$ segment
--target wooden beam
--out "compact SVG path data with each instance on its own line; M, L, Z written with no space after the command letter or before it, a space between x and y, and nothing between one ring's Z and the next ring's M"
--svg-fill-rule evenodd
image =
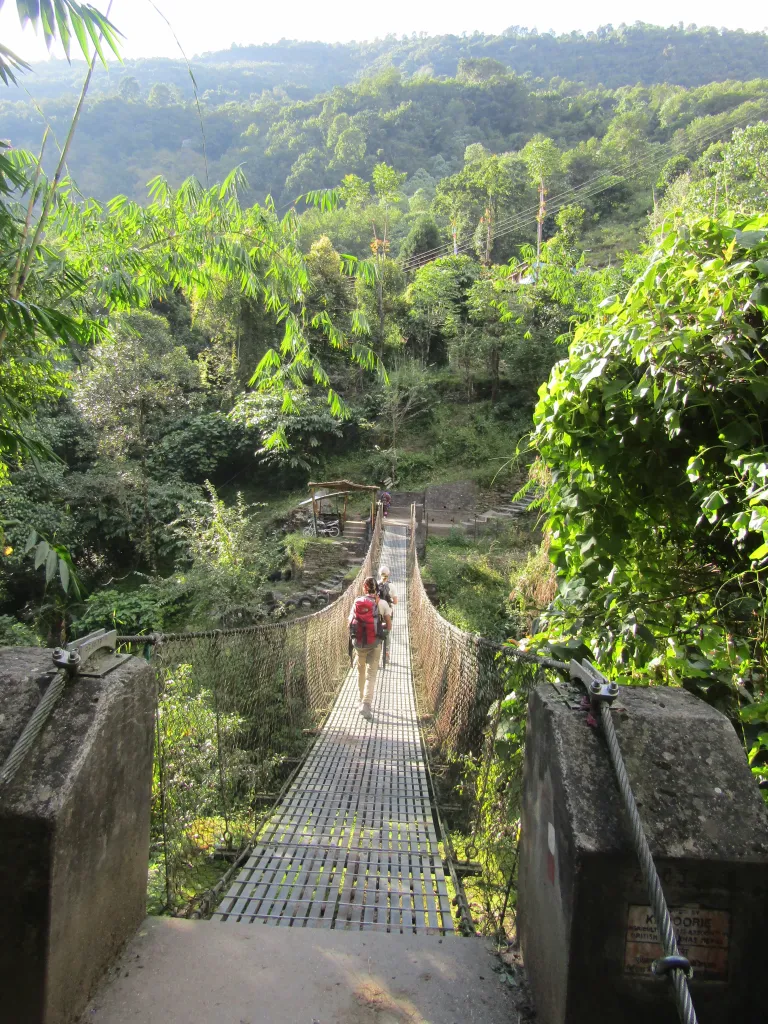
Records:
M355 483L347 480L333 480L335 481L315 482L308 483L308 488L313 489L321 488L325 487L334 488L339 491L372 491L377 492L380 488L376 485L368 485Z

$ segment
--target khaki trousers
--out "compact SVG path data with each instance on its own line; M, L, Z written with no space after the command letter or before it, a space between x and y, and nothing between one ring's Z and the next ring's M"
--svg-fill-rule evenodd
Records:
M369 648L355 648L360 700L368 704L372 703L377 672L379 667L381 648L379 642Z

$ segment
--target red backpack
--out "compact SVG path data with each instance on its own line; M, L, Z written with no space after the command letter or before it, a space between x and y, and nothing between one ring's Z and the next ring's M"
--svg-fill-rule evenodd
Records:
M352 643L356 648L372 646L375 642L383 636L383 622L378 613L377 602L373 595L364 595L355 600L349 626L350 636Z

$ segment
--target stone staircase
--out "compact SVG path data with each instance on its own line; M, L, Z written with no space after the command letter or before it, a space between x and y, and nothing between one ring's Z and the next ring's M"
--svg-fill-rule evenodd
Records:
M339 538L326 538L331 542L311 546L307 550L299 578L302 590L280 600L270 602L267 611L268 615L304 613L309 610L329 604L341 594L357 572L366 552L368 543L368 520L348 518L343 536Z
M467 528L472 527L476 524L485 524L493 520L507 520L514 519L526 512L539 495L533 491L529 491L516 501L510 494L506 500L502 499L496 506L477 514L471 519L464 519L461 524Z

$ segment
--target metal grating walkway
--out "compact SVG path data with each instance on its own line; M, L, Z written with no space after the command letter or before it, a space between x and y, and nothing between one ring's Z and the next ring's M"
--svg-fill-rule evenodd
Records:
M455 931L432 812L411 673L406 586L406 527L387 524L381 560L388 565L399 597L390 645L390 664L378 672L372 722L359 715L357 676L355 669L349 671L323 731L287 794L264 827L250 856L214 915L218 921L237 921L299 927L317 927L409 933Z

